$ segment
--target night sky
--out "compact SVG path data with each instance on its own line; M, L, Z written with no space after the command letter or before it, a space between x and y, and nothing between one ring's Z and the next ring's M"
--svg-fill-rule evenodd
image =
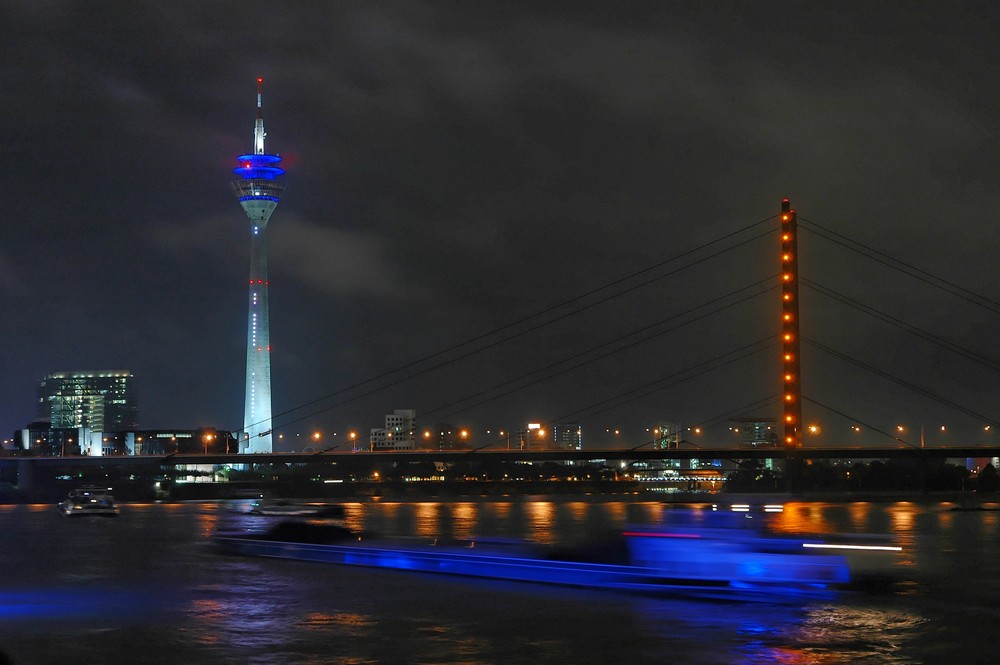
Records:
M331 445L351 427L365 434L396 408L416 408L420 425L442 422L473 428L478 445L490 430L558 420L583 423L585 444L639 445L654 423L706 424L705 442L725 442L732 416L780 416L777 290L731 304L779 283L777 220L781 198L790 197L801 225L802 301L803 375L806 420L823 428L812 444L889 443L898 423L913 444L923 424L928 443L989 441L984 424L1000 421L1000 292L999 11L990 3L871 3L489 2L90 2L15 0L0 5L0 143L5 220L0 231L0 300L4 314L0 366L0 430L4 437L35 419L37 381L55 370L130 369L137 377L143 428L242 427L250 227L229 186L236 155L252 150L256 76L263 76L266 148L284 157L286 191L268 226L274 427L289 437L318 430ZM716 368L706 362L764 349ZM859 303L899 323L891 324L862 310Z

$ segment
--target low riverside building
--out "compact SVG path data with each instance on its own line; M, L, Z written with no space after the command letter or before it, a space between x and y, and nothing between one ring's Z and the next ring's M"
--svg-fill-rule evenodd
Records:
M14 432L12 453L30 456L56 457L89 456L156 455L206 453L228 453L238 451L237 439L234 433L213 428L204 428L189 430L136 430L113 432L92 431L89 427L53 427L47 422L37 422Z

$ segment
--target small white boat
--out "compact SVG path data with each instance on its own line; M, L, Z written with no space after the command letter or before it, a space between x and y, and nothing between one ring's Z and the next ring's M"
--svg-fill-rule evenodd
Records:
M110 493L110 488L84 487L70 491L68 497L56 505L63 516L71 517L86 516L119 516L119 508L114 498Z

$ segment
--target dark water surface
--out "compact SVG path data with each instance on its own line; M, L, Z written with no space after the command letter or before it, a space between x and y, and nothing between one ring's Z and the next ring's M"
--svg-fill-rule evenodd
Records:
M899 561L902 579L890 594L844 594L831 601L797 605L660 598L299 562L234 557L218 553L208 539L216 529L249 529L271 518L232 515L215 504L124 505L120 518L65 519L50 505L0 507L0 648L14 665L120 663L366 664L371 663L695 663L789 664L824 663L1000 663L995 637L1000 621L1000 511L954 512L948 503L788 503L773 528L788 533L845 532L895 534L906 549ZM657 502L533 498L506 500L348 503L348 524L355 528L389 535L522 537L545 543L578 543L593 534L635 523L658 524L676 517L676 509Z

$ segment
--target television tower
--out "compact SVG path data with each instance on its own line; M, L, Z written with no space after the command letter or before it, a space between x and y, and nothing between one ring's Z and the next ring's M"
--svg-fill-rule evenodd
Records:
M253 152L237 156L240 166L232 171L240 178L230 182L250 222L251 234L251 261L250 265L244 429L240 442L240 453L272 453L271 420L270 344L268 305L268 285L265 234L267 224L279 201L284 185L277 179L286 172L278 166L281 157L263 152L265 136L262 115L262 78L257 78L257 111L255 123Z

